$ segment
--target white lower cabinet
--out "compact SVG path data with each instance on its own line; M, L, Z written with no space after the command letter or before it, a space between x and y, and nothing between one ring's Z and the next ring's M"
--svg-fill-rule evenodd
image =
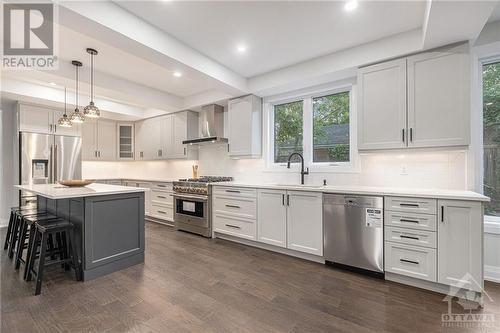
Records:
M424 280L435 282L436 280L436 250L434 249L427 248L390 242L385 242L385 271L404 275Z
M322 256L323 252L322 202L322 193L298 191L272 190L262 189L258 191L258 240L265 243L315 255Z
M287 247L287 207L285 204L286 190L269 190L263 189L258 191L258 202L257 237L258 241L269 244L285 248Z
M483 272L482 252L483 244L482 240L483 226L483 217L482 204L478 202L474 202L450 200L438 200L438 282L445 284L478 291L483 287Z
M287 191L287 248L320 256L323 256L323 237L322 214L322 193L297 191Z

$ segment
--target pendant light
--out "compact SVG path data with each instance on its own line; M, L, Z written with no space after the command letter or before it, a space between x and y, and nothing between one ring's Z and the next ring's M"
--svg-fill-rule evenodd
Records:
M80 66L81 68L82 64L80 61L73 60L72 63L75 66L76 70L76 86L75 105L75 109L73 113L72 112L71 117L70 119L72 123L83 123L85 120L85 118L78 108L78 83L79 85L78 79L79 81L78 72Z
M58 120L58 125L61 127L72 127L72 123L70 119L67 115L67 102L66 89L66 85L64 88L64 113L62 117Z
M97 50L91 48L87 48L86 51L90 54L91 60L91 92L90 101L89 105L84 108L84 115L90 118L96 118L100 117L100 112L99 108L95 105L93 100L94 78L94 56L98 54Z

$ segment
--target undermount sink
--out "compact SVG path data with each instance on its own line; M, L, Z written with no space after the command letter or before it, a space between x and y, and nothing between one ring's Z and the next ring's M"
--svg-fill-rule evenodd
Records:
M294 184L272 184L273 186L284 187L293 187L310 188L320 188L324 186L320 185L312 185Z

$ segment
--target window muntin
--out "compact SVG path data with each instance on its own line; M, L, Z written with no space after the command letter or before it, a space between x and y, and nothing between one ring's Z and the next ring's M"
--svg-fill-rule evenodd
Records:
M338 162L350 162L350 137L349 128L350 110L349 91L318 97L312 99L313 123L313 163Z
M488 64L483 65L483 148L484 164L483 187L484 194L491 198L491 202L485 203L485 214L487 215L500 217L500 62Z
M274 163L282 163L287 162L288 157L291 153L296 152L303 153L303 101L301 100L282 104L274 105L274 118Z

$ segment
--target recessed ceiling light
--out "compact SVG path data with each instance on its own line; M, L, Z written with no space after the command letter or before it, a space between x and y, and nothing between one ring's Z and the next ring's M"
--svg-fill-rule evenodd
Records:
M181 77L182 75L182 73L178 71L175 71L173 74L173 76L177 77Z
M54 86L58 85L54 82L49 82L50 85Z
M247 49L246 45L241 44L237 46L237 50L239 53L243 53L247 51Z
M345 11L349 11L348 12L355 10L358 6L358 1L356 0L349 0L345 3L344 7Z

